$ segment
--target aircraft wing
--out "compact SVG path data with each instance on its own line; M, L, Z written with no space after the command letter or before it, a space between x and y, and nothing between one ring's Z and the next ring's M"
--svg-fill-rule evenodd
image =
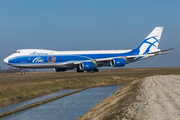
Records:
M113 57L109 58L95 59L88 60L82 61L73 61L65 62L64 64L68 65L72 65L72 64L76 65L81 63L84 62L93 62L97 64L99 66L97 67L104 66L110 66L109 62L115 58L124 58L127 62L128 63L139 57L148 57L153 55L151 54L147 55L140 55L126 56Z
M106 58L98 59L94 59L83 61L70 61L63 64L69 64L73 65L72 64L76 65L81 63L84 62L93 62L97 64L99 66L109 66L109 62L115 58L124 58L126 60L126 64L129 63L142 59L143 59L154 56L159 55L173 53L171 52L164 52L167 51L172 50L176 48L170 48L172 49L160 50L155 52L147 53L143 55L139 55L123 56L116 57Z

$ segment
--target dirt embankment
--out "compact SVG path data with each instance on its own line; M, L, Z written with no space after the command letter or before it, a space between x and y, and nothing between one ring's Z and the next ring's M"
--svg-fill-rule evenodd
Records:
M180 120L180 76L178 75L157 75L159 76L154 76L145 78L143 81L143 83L140 91L141 95L140 99L141 101L138 106L139 108L137 112L138 113L137 118L143 120Z

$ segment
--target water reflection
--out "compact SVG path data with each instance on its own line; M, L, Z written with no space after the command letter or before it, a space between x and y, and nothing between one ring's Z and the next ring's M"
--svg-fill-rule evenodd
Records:
M116 86L118 85L114 86L98 87L88 89L84 91L59 99L56 100L48 103L25 110L5 117L1 119L4 120L10 120L8 119L15 120L23 119L28 120L47 120L51 119L70 120L75 120L86 113L87 112L94 106L98 104L99 102L112 94L116 92L117 88L119 88L122 86Z
M58 92L44 96L29 100L18 103L13 104L5 106L0 108L0 113L4 112L17 108L30 104L36 102L40 101L53 97L68 93L77 90L75 89L71 90L67 90Z

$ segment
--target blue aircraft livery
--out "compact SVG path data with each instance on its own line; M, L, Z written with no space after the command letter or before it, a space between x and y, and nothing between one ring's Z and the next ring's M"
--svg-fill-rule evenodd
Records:
M145 39L137 48L128 50L114 50L82 51L58 51L39 49L24 49L18 50L14 53L6 58L4 60L5 63L11 66L18 67L21 69L21 74L25 74L24 70L22 69L29 68L35 69L40 68L54 68L56 72L62 71L66 71L68 69L72 69L76 68L77 72L92 71L96 72L100 71L96 68L104 66L122 67L129 63L133 62L147 58L162 54L167 54L171 52L163 52L166 51L174 49L160 50L158 47L163 29L163 27L156 27Z

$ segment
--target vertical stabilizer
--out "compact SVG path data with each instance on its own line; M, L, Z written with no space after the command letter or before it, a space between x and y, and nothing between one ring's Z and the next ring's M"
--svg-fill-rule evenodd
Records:
M163 30L163 27L156 27L145 39L136 49L137 51L138 49L138 54L146 54L144 53L154 52L158 50L158 46L160 42L161 35Z

